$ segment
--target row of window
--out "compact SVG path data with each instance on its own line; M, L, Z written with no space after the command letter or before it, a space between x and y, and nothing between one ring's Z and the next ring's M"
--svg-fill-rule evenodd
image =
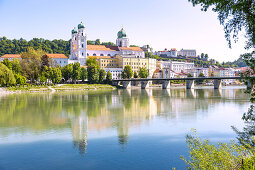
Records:
M132 65L132 62L124 62L124 65ZM133 65L140 65L140 63L137 63L133 62ZM141 63L141 65L147 65L147 63Z

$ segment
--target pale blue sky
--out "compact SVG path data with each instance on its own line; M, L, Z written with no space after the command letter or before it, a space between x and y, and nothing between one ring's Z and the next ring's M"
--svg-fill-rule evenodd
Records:
M244 40L242 37L238 44L234 44L232 49L229 49L227 42L224 37L223 26L220 25L216 14L212 12L202 12L199 7L193 7L191 3L186 0L92 0L0 0L0 37L5 36L10 39L16 38L17 39L22 38L29 40L35 37L49 39L63 39L68 40L71 36L71 31L73 27L78 25L81 20L85 23L88 39L93 40L98 38L102 41L116 41L117 33L123 25L130 40L130 44L142 45L149 44L156 50L163 50L164 48L191 49L197 49L198 55L202 52L209 54L209 57L221 61L232 61L238 58L240 54L244 53Z

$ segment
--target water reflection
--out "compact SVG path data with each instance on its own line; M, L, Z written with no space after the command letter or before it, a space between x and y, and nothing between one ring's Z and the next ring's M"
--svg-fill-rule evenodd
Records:
M130 128L139 126L143 123L151 121L156 117L167 119L181 119L185 117L189 117L195 119L199 110L207 111L211 104L230 102L234 99L236 104L243 105L248 96L245 94L243 89L229 90L212 90L214 89L192 90L181 89L169 90L154 89L142 90L138 89L136 90L94 91L88 92L72 92L47 94L19 94L7 96L0 98L0 138L7 138L14 134L31 134L38 135L48 133L59 133L68 129L72 132L73 145L81 154L85 154L88 146L88 131L101 131L111 129L116 131L118 138L118 143L125 147L129 140Z

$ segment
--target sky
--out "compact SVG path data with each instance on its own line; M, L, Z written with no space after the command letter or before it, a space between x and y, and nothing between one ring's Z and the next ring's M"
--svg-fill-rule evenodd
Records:
M0 0L0 37L5 36L10 39L18 39L23 38L27 40L34 38L42 38L51 40L56 39L70 40L71 36L71 30L78 25L82 20L85 25L87 37L90 40L100 39L102 43L106 41L116 42L117 33L123 26L131 44L142 46L148 44L152 47L154 51L175 48L178 50L182 49L196 49L198 55L202 53L207 53L211 59L215 59L221 62L226 61L233 61L239 58L240 54L247 52L244 48L245 44L245 39L243 35L240 35L238 43L232 45L232 49L229 49L227 40L225 40L223 26L219 23L216 13L210 11L206 12L202 12L199 6L195 7L187 0L74 0Z

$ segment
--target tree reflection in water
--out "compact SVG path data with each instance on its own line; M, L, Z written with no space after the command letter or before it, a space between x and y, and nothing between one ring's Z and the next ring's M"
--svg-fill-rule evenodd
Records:
M129 140L130 128L141 126L142 123L148 122L158 116L162 118L169 119L196 118L197 110L202 110L207 111L210 105L227 102L231 99L240 98L247 98L244 94L242 89L232 90L216 91L212 89L202 90L190 90L182 89L168 90L154 89L142 90L139 89L135 90L116 90L81 92L70 92L47 94L20 94L7 96L0 99L0 138L17 134L23 134L28 133L33 135L44 134L48 132L53 132L57 134L70 129L72 136L73 145L81 154L85 155L89 144L88 135L88 131L92 130L99 132L110 129L114 129L117 133L117 138L118 142L122 148L126 146ZM245 104L240 100L234 102L241 105Z

